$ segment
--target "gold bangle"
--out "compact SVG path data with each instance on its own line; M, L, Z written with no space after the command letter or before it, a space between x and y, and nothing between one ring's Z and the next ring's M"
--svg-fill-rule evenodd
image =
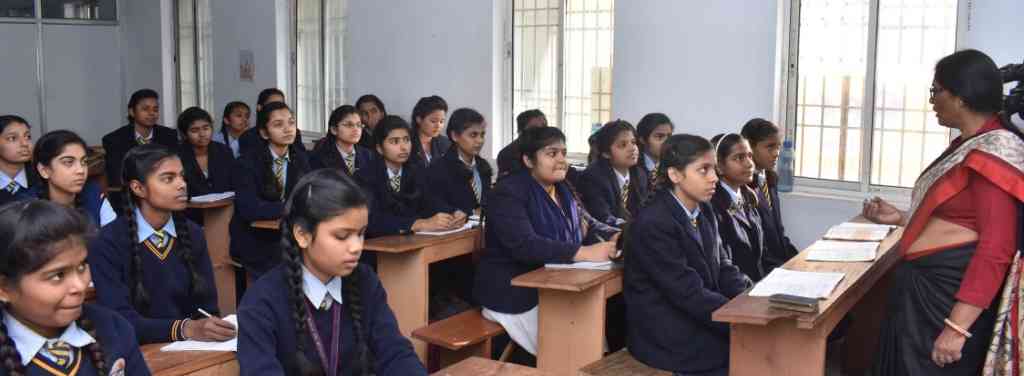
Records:
M948 318L947 317L944 321L945 325L967 338L971 338L972 334L952 321Z

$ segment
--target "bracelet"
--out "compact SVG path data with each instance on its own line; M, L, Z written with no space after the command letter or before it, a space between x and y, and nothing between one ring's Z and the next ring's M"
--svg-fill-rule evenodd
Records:
M179 333L182 340L189 340L192 338L185 335L185 327L191 322L191 318L185 318L182 322L180 326L180 333Z
M947 317L944 321L945 325L949 327L963 336L967 338L971 338L972 334L949 319Z

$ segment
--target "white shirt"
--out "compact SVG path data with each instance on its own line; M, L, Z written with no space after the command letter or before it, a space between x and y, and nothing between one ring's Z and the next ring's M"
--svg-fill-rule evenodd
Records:
M687 215L691 220L697 220L700 214L700 208L699 203L692 212L687 208L681 200L677 197L675 193L672 193L673 198L675 198L677 202L684 210Z
M149 133L148 137L144 137L136 131L135 134L135 138L136 142L139 138L141 138L147 141L151 141L154 135L155 131L155 129L151 129Z
M744 201L742 196L738 192L734 190L727 184L719 180L719 183L725 190L730 196L733 202L740 206Z
M336 303L342 303L342 282L341 278L336 276L331 278L326 285L315 276L303 264L302 268L303 274L303 292L307 298L314 307L319 307L324 300L328 294Z
M613 172L614 171L617 178L620 190L620 192L624 190L626 184L629 183L630 179L629 178L629 174L623 175L613 168Z
M82 348L96 341L84 329L80 329L74 321L69 325L58 338L48 339L38 334L15 318L9 314L5 312L3 319L6 326L8 335L14 343L20 356L22 365L27 366L38 353L42 352L43 355L52 360L57 359L45 349L47 344L61 340L76 348Z
M655 160L645 153L643 153L645 165L648 171L654 171L655 169L656 164Z
M27 179L24 167L13 177L13 179L4 173L0 173L0 189L6 188L10 183L12 181L16 182L19 187L18 190L27 189L28 187Z
M134 211L137 228L137 241L140 243L144 241L154 234L156 231L142 216L140 209L135 208ZM177 237L173 217L169 217L168 221L162 228L164 233L176 238Z
M390 182L390 179L394 179L397 175L397 177L401 177L403 170L403 168L399 168L397 171L393 171L390 167L386 168L389 180Z

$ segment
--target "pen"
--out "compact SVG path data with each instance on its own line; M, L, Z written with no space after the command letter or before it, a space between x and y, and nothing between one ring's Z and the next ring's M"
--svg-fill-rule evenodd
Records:
M201 308L197 308L198 312L199 312L208 318L214 318L214 316L209 313Z

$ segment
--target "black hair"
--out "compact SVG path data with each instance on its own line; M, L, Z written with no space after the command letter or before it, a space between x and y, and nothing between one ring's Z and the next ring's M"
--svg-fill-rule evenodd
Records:
M33 150L33 163L37 169L39 165L50 166L54 159L63 152L68 145L75 144L79 145L88 153L88 147L85 141L78 135L71 131L62 129L48 132L38 139ZM44 183L39 192L39 197L44 200L49 200L48 180L40 176L40 180ZM80 209L83 207L81 194L75 195L74 207Z
M336 129L340 122L346 117L353 114L358 116L359 112L355 106L349 105L341 105L333 110L330 115L327 125L328 130L332 129Z
M381 119L373 133L374 141L375 145L382 146L392 130L402 129L406 130L411 137L413 132L409 124L405 120L398 116L394 115L387 115Z
M634 137L636 136L636 130L630 123L624 120L619 119L608 122L603 126L593 135L589 159L592 162L605 157L602 155L606 153L610 154L612 146L620 134L627 131L633 133Z
M745 123L741 131L742 136L749 141L752 148L759 143L775 135L779 134L780 130L774 123L762 118L753 118Z
M719 134L713 137L710 141L714 147L715 153L715 157L718 163L719 172L721 171L734 146L746 140L744 137L736 133L729 133L725 134ZM740 187L740 194L744 196L744 201L748 207L756 208L757 204L757 197L751 189L745 185Z
M48 201L38 200L11 202L0 207L0 269L0 273L3 277L3 282L9 286L17 285L25 275L37 271L66 249L67 242L73 242L84 248L89 237L93 234L94 230L89 220L76 211ZM8 375L25 375L26 371L19 354L5 324L0 319L0 362ZM93 324L88 318L79 317L76 324L97 340L83 349L89 355L99 374L107 374L109 371L99 338L96 334ZM7 303L2 309L7 310Z
M541 110L537 109L532 109L524 111L517 115L516 119L517 129L517 133L521 133L525 131L530 121L531 120L538 117L544 118L546 124L546 116Z
M176 154L165 146L157 144L143 144L130 149L123 160L122 179L125 185L123 217L128 226L132 247L129 275L132 282L130 299L135 307L141 312L147 312L149 308L149 297L142 282L143 269L141 256L144 251L142 244L136 239L138 231L135 212L140 200L131 189L130 182L134 180L144 184L161 164L172 158L179 158ZM181 213L176 212L171 214L174 222L177 239L173 246L175 251L180 253L190 277L190 287L189 294L192 301L202 301L209 293L205 287L205 282L199 273L196 258L193 251L189 222Z
M412 144L411 155L411 159L415 160L419 158L425 158L420 155L424 153L419 134L419 126L417 118L424 118L434 111L439 111L448 112L448 107L447 102L440 96L435 95L427 97L423 97L419 99L414 107L413 111L409 120L413 131L411 137Z
M186 109L180 114L177 120L177 127L184 144L190 144L188 137L189 130L196 121L203 120L207 121L212 125L213 121L211 115L206 111L201 108L193 106Z
M257 108L261 108L262 106L266 105L270 97L274 95L278 95L282 97L286 97L285 96L284 92L277 88L267 88L260 91L258 95L257 102Z
M561 142L566 142L566 138L563 132L558 127L543 127L539 128L526 129L519 137L519 143L520 155L518 159L519 163L522 163L522 157L525 156L533 162L537 159L536 153L546 147Z
M674 125L666 114L662 113L647 113L639 122L636 128L638 140L638 145L641 152L646 152L647 140L650 136L659 126L667 124L673 132L674 130Z
M372 94L367 94L359 97L354 105L358 109L363 103L371 102L381 111L382 115L387 116L387 112L384 104L376 95Z
M474 109L468 108L460 108L452 112L453 113L449 116L446 134L450 139L454 139L453 135L458 135L460 134L473 125L481 125L485 123L485 119L484 116Z
M2 133L8 126L16 123L25 125L31 130L31 125L23 118L19 116L11 114L6 115L0 115L0 133Z
M154 90L146 88L147 89L141 89L135 92L130 96L127 108L132 111L142 100L147 99L153 99L159 102L159 94ZM130 124L134 124L134 118L130 115L127 116L128 120Z
M234 101L227 104L224 108L222 117L222 121L220 131L223 135L226 143L228 139L228 130L226 124L227 119L229 118L232 112L239 108L243 108L246 110L251 112L250 107L246 103L239 101Z
M943 58L936 63L935 68L934 80L951 94L961 98L971 111L981 113L996 113L1001 111L1003 107L1003 86L1002 77L998 68L989 56L977 50L968 49L956 52Z
M264 177L264 184L262 191L263 198L269 201L281 201L284 187L278 187L277 185L273 167L274 159L267 147L261 153L265 154L263 171ZM270 116L273 112L283 109L291 111L290 107L286 104L282 102L271 102L262 107L257 116L257 129L267 131L267 127L270 120ZM299 152L294 142L288 148L288 155L294 158Z
M322 223L343 214L352 209L369 207L368 198L361 188L353 180L337 169L321 169L310 173L300 179L295 188L286 201L280 226L282 235L281 242L284 262L287 268L287 281L293 321L295 325L296 347L288 374L299 375L321 375L325 374L317 362L311 361L305 354L308 337L306 300L303 290L303 255L292 229L297 226L316 237L316 228ZM363 374L368 374L368 331L363 322L364 307L361 301L359 269L366 266L357 266L353 273L343 278L343 300L352 318L359 362Z

